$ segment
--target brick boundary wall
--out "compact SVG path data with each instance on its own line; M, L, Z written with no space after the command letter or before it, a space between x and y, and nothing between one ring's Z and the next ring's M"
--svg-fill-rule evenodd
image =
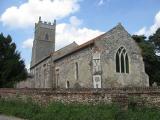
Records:
M97 89L56 89L58 90L50 89L27 89L29 88L23 89L14 89L4 88L0 88L0 98L9 99L21 99L25 101L25 100L30 99L41 104L47 104L52 101L56 101L66 103L79 103L90 104L105 103L107 104L114 103L122 105L127 106L131 103L136 103L134 104L140 105L155 106L160 107L160 88L158 87L136 87L132 88L117 88Z

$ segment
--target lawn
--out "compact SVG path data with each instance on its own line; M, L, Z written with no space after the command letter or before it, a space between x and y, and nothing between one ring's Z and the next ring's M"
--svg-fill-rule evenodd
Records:
M74 104L66 104L54 102L46 106L41 106L35 103L30 100L26 102L25 102L18 100L7 100L0 99L0 112L1 114L10 115L26 119L33 120L160 120L160 110L159 108L139 107L135 107L129 106L128 110L123 110L118 107L119 106L114 105L110 105L102 104L94 105Z

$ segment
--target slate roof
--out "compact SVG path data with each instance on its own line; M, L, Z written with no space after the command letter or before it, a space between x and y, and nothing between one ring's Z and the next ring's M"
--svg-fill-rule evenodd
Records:
M79 45L75 42L72 43L56 51L51 53L53 55L53 59L56 59L65 55L66 54L67 54L73 50L74 49L78 47Z

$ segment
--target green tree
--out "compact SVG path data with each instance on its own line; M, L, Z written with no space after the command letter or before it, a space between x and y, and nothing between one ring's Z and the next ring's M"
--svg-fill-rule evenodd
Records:
M16 82L26 79L27 75L27 70L25 69L25 65L23 60L21 59L20 54L16 49L16 45L12 40L11 36L9 35L6 37L5 38L1 32L0 37L0 87L13 87Z
M141 36L135 35L133 35L132 38L137 42L140 47L142 51L143 60L145 65L145 70L148 75L149 75L150 84L151 86L154 82L158 82L156 83L160 84L160 66L159 68L160 63L158 59L158 57L155 53L155 49L156 49L154 45L148 40L145 39L147 38L143 35Z
M160 52L160 28L156 30L158 31L154 32L156 33L154 34L149 37L149 41L153 43L155 47L156 52Z

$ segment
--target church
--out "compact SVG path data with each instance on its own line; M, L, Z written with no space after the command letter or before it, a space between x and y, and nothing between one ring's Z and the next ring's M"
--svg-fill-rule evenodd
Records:
M132 38L131 36L124 28L120 23L110 30L83 44L79 45L74 42L56 51L55 52L56 28L56 21L53 23L43 22L40 16L38 23L35 23L35 29L33 46L32 50L32 54L30 70L32 76L33 77L26 81L30 84L26 84L26 87L33 88L100 88L123 87L142 87L149 86L149 80L148 76L145 72L143 59L141 54L141 50L137 44Z

